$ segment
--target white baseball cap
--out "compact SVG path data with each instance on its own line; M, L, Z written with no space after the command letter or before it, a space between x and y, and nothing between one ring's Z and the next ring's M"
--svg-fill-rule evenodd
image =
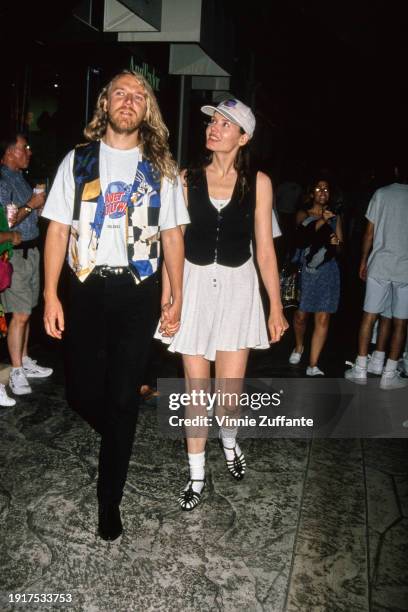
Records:
M242 128L247 133L250 138L252 137L255 129L256 121L255 117L251 109L240 101L234 98L230 98L220 103L217 107L209 105L201 106L201 111L205 114L213 116L216 111Z

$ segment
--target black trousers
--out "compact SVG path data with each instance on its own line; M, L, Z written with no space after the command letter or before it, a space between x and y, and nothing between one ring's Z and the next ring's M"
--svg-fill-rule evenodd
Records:
M143 375L149 353L150 342L158 320L159 296L157 274L137 286L130 274L105 278L92 275L82 284L71 274L69 298L66 314L65 349L66 385L68 403L101 434L97 491L99 502L105 504L121 502L134 440L137 417L140 386L143 382Z

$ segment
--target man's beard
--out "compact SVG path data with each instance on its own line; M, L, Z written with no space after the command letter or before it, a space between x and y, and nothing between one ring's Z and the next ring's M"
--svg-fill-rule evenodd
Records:
M113 131L118 134L127 134L129 135L134 133L139 127L141 123L136 115L132 116L129 116L127 120L117 121L115 119L112 115L108 113L108 123Z

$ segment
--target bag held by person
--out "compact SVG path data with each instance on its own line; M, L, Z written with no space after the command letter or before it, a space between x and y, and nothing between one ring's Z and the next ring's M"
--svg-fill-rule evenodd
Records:
M0 292L1 292L10 287L11 283L13 268L11 262L9 261L9 257L7 252L0 255Z
M280 279L281 299L283 308L298 307L300 302L300 297L301 283L300 285L301 266L299 262L286 262L283 267L280 274Z

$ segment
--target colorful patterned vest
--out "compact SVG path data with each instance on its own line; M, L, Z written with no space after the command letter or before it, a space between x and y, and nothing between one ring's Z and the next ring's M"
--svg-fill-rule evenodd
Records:
M97 141L75 147L73 170L75 184L74 207L68 254L68 263L80 281L85 281L96 265L96 256L104 218L104 199L101 188L99 173L99 160L100 142ZM135 171L135 177L129 196L126 214L127 220L127 248L129 265L137 284L157 271L160 256L159 225L160 201L160 180L148 160L141 158Z

